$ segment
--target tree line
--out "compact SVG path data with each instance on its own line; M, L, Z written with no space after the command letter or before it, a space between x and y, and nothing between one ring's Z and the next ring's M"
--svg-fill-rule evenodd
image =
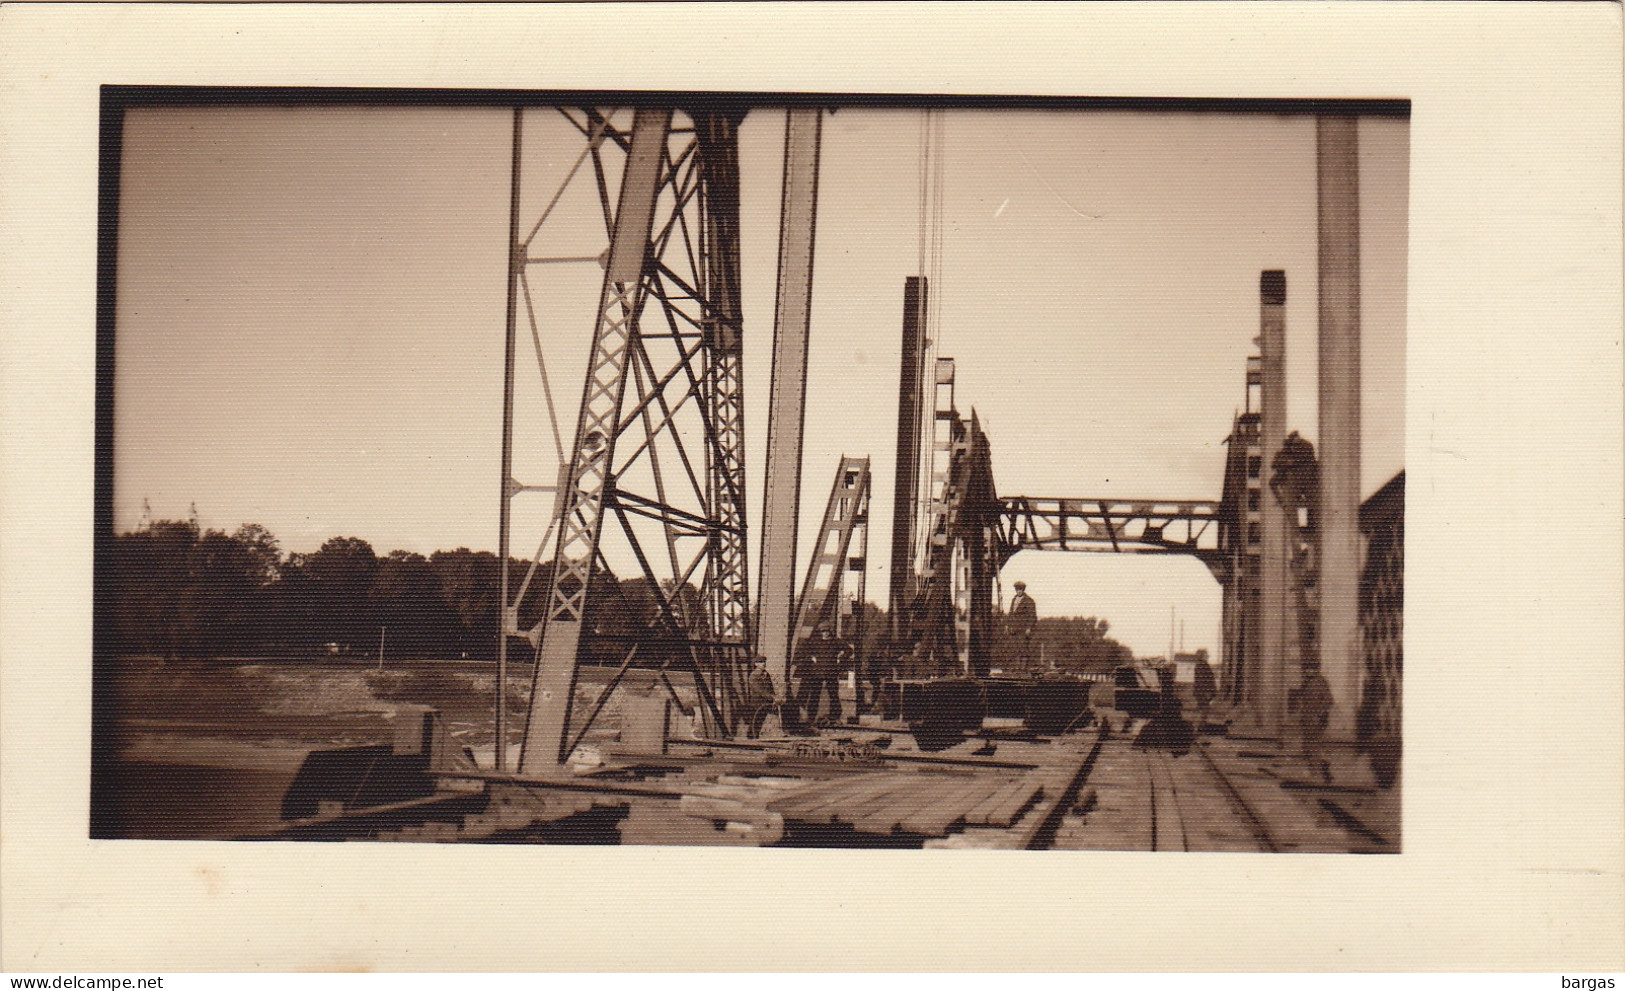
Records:
M992 663L1010 673L1056 670L1073 673L1101 673L1134 660L1132 650L1108 635L1110 625L1107 620L1093 617L1039 617L1028 641L1022 643L1009 636L995 637Z
M168 658L357 655L375 656L383 629L388 655L402 657L491 659L495 657L501 600L500 560L494 553L459 548L427 555L396 549L380 556L365 539L334 536L313 553L283 553L274 534L259 524L245 524L233 532L201 528L196 521L162 520L114 537L97 559L98 609L107 611L99 628L111 642L97 645L115 653L159 655ZM1107 636L1108 623L1097 618L1045 617L1033 629L1031 650L1017 650L1005 636L995 646L995 662L1014 672L1036 665L1040 643L1044 663L1068 671L1104 670L1131 658L1130 650ZM594 578L595 626L604 632L633 634L655 625L660 609L658 597L645 577L623 579L602 572ZM865 656L888 650L886 613L866 602L854 645ZM550 567L538 569L518 619L527 629L540 619ZM685 609L701 610L698 591L687 587L678 598ZM532 563L510 558L511 582L520 582Z
M166 658L354 654L375 656L383 629L388 655L485 659L495 657L501 598L500 559L493 553L462 548L425 555L397 549L381 555L361 537L333 537L312 553L283 553L274 535L261 525L247 524L232 532L202 528L194 521L163 520L114 537L97 563L99 608L108 611L102 628L113 652L162 655ZM643 578L622 581L609 573L596 578L605 629L644 629L660 609L655 596ZM531 594L518 617L523 628L536 623L545 597ZM521 580L532 562L510 559L511 581ZM548 568L542 567L531 587L545 592Z

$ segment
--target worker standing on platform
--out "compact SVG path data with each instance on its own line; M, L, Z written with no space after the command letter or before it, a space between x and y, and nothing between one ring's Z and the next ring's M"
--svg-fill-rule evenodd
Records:
M841 641L834 637L833 632L827 624L820 624L816 629L813 637L802 644L797 654L797 668L801 683L797 703L803 724L810 727L816 725L821 693L827 690L829 702L828 721L837 724L844 717L839 693L838 676L849 652Z
M1303 684L1296 694L1296 704L1303 744L1304 755L1312 773L1318 773L1325 783L1331 783L1332 777L1324 746L1324 738L1334 700L1329 683L1316 666L1305 672Z
M926 647L921 640L915 639L904 653L899 656L897 663L898 676L905 679L918 680L926 677L933 673L930 669Z
M1014 585L1015 592L1011 600L1008 623L1008 632L1021 656L1023 666L1029 668L1033 667L1031 639L1037 620L1036 602L1027 594L1025 581L1016 581Z
M862 677L857 682L858 700L858 716L865 712L876 713L882 709L883 684L894 677L897 666L896 652L890 643L882 642L876 644L863 660L861 666Z
M775 710L776 692L772 676L766 667L765 658L757 656L752 658L752 667L746 679L742 709L747 737L753 739L759 738L765 718Z
M1199 651L1195 665L1193 683L1193 693L1198 711L1196 729L1197 735L1201 734L1207 723L1208 710L1213 700L1217 695L1217 684L1215 676L1204 651Z

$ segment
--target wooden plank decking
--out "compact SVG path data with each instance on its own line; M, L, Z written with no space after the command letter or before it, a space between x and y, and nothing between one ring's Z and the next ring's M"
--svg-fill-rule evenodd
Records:
M1203 737L1188 751L1139 747L1127 736L1104 737L1095 729L1054 738L990 736L931 753L920 752L906 734L846 728L823 739L768 741L671 741L666 754L607 753L601 766L543 781L468 769L445 772L444 784L481 792L487 803L455 821L400 823L352 838L446 842L583 842L620 844L850 846L1213 852L1398 852L1398 792L1382 792L1360 779L1352 761L1346 759L1334 787L1306 779L1299 759L1255 742Z

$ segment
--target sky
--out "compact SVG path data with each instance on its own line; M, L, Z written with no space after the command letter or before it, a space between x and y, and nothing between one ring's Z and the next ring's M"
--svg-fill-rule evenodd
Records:
M249 521L269 527L287 551L312 551L330 536L361 536L379 551L497 548L511 120L503 108L135 108L126 119L120 211L114 434L115 528L135 528L147 503L154 518L184 518L194 502L202 525L229 530ZM977 411L989 436L1001 495L1217 500L1230 418L1244 402L1244 364L1258 330L1258 272L1287 271L1288 428L1316 438L1314 119L1303 116L950 110L943 113L942 251L934 284L936 354L956 358L958 406ZM918 111L843 108L824 120L804 448L800 574L840 454L870 456L874 470L869 597L883 601L889 545L903 282L918 271ZM1368 495L1403 468L1408 125L1400 120L1361 121L1363 488ZM1140 655L1165 652L1173 625L1188 649L1219 646L1219 587L1195 559L1022 552L1004 568L1003 587L1024 579L1044 615L1099 615ZM783 113L754 109L740 129L748 507L759 524L778 240ZM562 433L571 436L597 300L596 267L560 265L537 277L538 322ZM580 147L541 108L526 114L522 210L530 224ZM521 365L515 472L523 482L551 482L557 463L533 371ZM597 254L604 235L570 219L564 200L535 247L548 255ZM514 554L527 555L541 532L516 515Z

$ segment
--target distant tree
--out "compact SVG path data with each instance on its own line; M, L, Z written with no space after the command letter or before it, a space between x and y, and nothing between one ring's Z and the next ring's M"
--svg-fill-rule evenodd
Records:
M266 528L258 524L242 524L232 535L232 539L239 543L247 556L246 563L253 573L257 585L262 588L268 586L280 577L282 562L282 554L276 537Z
M252 544L243 542L218 530L208 530L201 535L192 549L187 586L183 594L181 609L193 630L193 650L211 655L244 653L258 645L262 618L260 593L267 583L267 563Z
M430 567L437 580L442 601L458 622L450 646L459 654L466 652L470 657L487 658L494 656L500 611L500 562L496 555L486 552L476 552L463 547L451 551L437 551L428 558Z
M278 540L268 529L258 524L251 523L240 526L231 537L239 545L246 589L243 602L245 628L240 633L237 651L246 652L270 648L282 638L278 625L277 599L283 566L283 557Z
M671 604L674 616L686 629L697 635L707 635L715 618L710 607L697 587L691 583L685 583L678 587L673 581L669 580L664 583L665 596Z
M428 559L420 554L394 550L380 561L368 595L371 603L372 613L379 625L387 628L386 639L391 656L401 653L422 656L447 655L457 648L455 635L459 626L458 617L447 605L442 595L439 578Z
M281 569L275 537L262 527L251 524L230 535L218 530L201 530L194 518L183 521L161 520L115 538L104 586L109 597L117 650L160 653L167 658L246 652L260 645L271 625L269 619L270 588Z
M283 554L275 535L259 524L245 524L232 533L201 529L195 519L158 521L116 537L97 561L99 588L110 622L104 628L114 651L156 653L169 657L314 652L333 642L358 653L375 650L381 626L392 649L424 656L494 658L502 598L500 561L492 553L461 548L424 555L397 549L380 558L365 539L334 536L314 552ZM627 644L665 626L659 597L647 579L621 580L601 567L593 578L591 625L604 637L595 648L595 661L618 664ZM535 628L547 609L551 561L536 565L517 617L521 631ZM709 617L698 590L691 584L667 593L681 622L693 631L707 628ZM533 564L510 559L510 596L516 595ZM866 624L866 637L871 640L885 632L884 617Z
M345 647L354 649L375 640L378 625L374 620L368 595L379 568L378 558L368 541L353 537L334 537L325 542L316 552L303 561L303 569L310 584L310 606L315 628L311 631Z
M995 642L995 656L1007 672L1043 671L1052 666L1058 670L1078 674L1103 672L1132 659L1132 651L1108 636L1110 622L1096 617L1041 617L1035 627L1029 645L1016 644L1007 634Z
M277 632L273 639L281 648L301 652L313 649L325 641L321 628L318 588L308 569L309 553L294 552L289 554L282 563L277 581L271 588L269 612Z
M314 580L343 588L366 588L375 576L379 565L379 559L370 544L361 538L349 537L334 537L327 540L305 563Z
M633 635L663 626L660 600L652 584L642 576L619 581L606 590L609 594L594 598L592 621L594 628L600 632L621 635Z
M114 624L121 650L158 653L171 660L194 651L197 622L189 607L193 550L199 540L196 522L161 520L117 539L110 565L113 575L108 585L113 597Z

